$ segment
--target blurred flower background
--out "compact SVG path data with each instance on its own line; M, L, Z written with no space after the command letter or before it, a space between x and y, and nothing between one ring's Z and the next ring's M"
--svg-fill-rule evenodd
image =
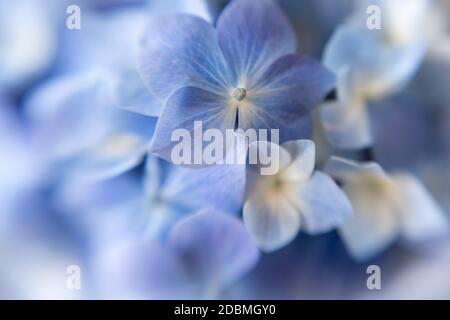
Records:
M0 2L0 299L183 299L383 299L450 298L450 232L448 227L450 211L450 6L449 0L20 0ZM280 172L273 176L261 176L249 165L222 165L191 168L170 163L170 133L181 126L193 132L193 120L204 120L212 129L280 128ZM381 290L370 290L367 286L369 265L381 267ZM230 100L238 106L229 115Z

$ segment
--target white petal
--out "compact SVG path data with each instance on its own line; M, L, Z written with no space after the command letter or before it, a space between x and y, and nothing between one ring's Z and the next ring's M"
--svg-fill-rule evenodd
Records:
M345 179L350 174L384 174L384 172L380 165L374 162L367 162L361 163L343 158L334 156L325 164L324 171L334 178L337 179Z
M276 250L284 246L293 240L299 231L300 225L300 216L296 209L285 199L268 197L258 193L249 198L245 204L243 210L243 220L247 229L254 239L258 246L263 250L268 252Z
M292 158L290 154L287 150L280 146L274 143L267 141L257 141L250 144L248 148L248 161L250 165L255 165L261 175L273 175L277 173L281 170L288 167L288 165L292 162Z
M399 229L399 218L396 212L396 205L388 189L388 180L384 186L382 181L378 181L378 185L373 185L369 182L360 181L359 183L353 183L345 184L343 188L352 203L354 214L339 230L342 238L351 255L357 260L365 260L378 254L389 246L397 237ZM367 180L367 176L362 178Z
M309 233L314 234L326 232L340 225L352 216L352 207L348 198L328 175L320 172L315 172L312 178L304 187L300 189L299 200L302 215L301 215L303 223L302 228Z
M326 136L328 140L333 146L343 149L357 149L366 147L373 144L373 139L370 126L367 108L366 104L362 98L361 93L360 83L353 78L354 73L346 68L339 73L338 78L337 93L338 101L325 103L320 107L320 114L323 127Z
M292 159L291 163L285 171L287 180L302 180L306 181L311 175L314 169L315 163L315 145L313 141L309 140L297 140L295 141L290 141L282 144L282 148L288 151Z
M443 235L448 229L448 218L441 209L422 184L417 179L412 176L404 174L393 175L393 181L397 184L402 193L403 197L401 200L402 209L400 213L402 234L405 238L411 241L419 241Z

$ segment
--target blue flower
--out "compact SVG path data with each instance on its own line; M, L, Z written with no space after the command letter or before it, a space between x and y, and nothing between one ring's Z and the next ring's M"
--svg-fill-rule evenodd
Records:
M138 60L139 39L144 30L149 15L155 15L173 11L177 12L184 9L181 3L169 7L162 5L161 1L153 1L150 6L125 8L101 13L95 12L83 12L82 28L74 32L70 30L64 30L64 36L61 41L61 47L56 65L57 71L64 73L68 72L75 73L81 72L95 68L102 68L106 69L118 78L117 83L114 89L118 100L118 107L128 111L137 112L150 116L159 116L164 102L151 94L142 81L137 70Z
M149 156L146 166L145 191L144 195L146 204L145 211L148 216L147 221L147 234L151 236L163 237L176 221L185 216L204 208L210 208L236 215L241 211L244 199L246 171L245 165L217 165L198 169L175 166L164 160L153 156Z
M271 251L281 248L293 240L300 230L313 234L326 232L340 225L351 216L352 212L351 204L345 195L328 175L318 171L314 172L315 156L315 147L313 142L308 140L301 140L283 143L280 147L279 154L279 169L275 175L261 175L254 170L248 170L249 173L246 198L243 211L243 217L245 225L257 243L259 247L266 251ZM250 144L250 153L253 148L264 148L264 142Z
M215 166L198 169L185 168L174 165L157 157L150 155L146 161L145 170L145 177L135 177L131 172L107 180L95 181L70 177L61 182L53 199L59 212L74 225L90 245L100 247L111 241L124 238L133 235L139 238L164 239L173 226L181 219L204 208L212 208L236 216L241 212L245 188L245 165L233 166L229 165Z
M95 264L97 272L96 281L107 297L131 298L216 298L224 288L234 283L255 265L259 257L259 252L240 221L236 218L213 210L206 210L187 217L177 223L171 231L166 241L162 243L151 239L144 240L129 239L120 243L111 245L109 249L99 252L98 259Z
M278 7L271 1L235 0L224 9L217 22L217 29L199 17L183 14L152 19L142 40L140 64L141 75L153 94L166 103L158 122L152 145L152 151L170 161L170 151L174 145L170 134L176 129L183 128L193 132L195 120L202 121L205 129L213 128L220 129L223 133L227 129L280 129L280 142L306 137L311 134L311 121L309 113L334 86L334 76L313 59L296 54L296 37L287 20Z
M56 78L40 86L31 94L26 103L25 114L33 129L41 149L45 151L46 160L66 174L98 179L113 176L128 170L140 163L143 157L148 152L148 140L152 135L155 122L155 118L148 117L121 110L116 107L117 101L114 92L115 76L103 70L96 70L88 72L72 74Z

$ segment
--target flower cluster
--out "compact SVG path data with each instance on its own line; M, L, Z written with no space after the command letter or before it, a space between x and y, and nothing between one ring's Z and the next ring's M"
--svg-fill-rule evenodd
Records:
M341 0L332 2L321 0L179 0L87 1L19 0L0 4L0 298L117 298L160 299L366 297L367 293L354 290L365 285L365 263L388 261L391 284L384 297L424 296L448 291L450 283L442 281L441 288L431 290L421 268L424 251L433 270L450 264L450 257L435 254L448 248L450 128L449 60L449 3L424 0ZM421 273L416 293L406 290L398 274L408 276Z

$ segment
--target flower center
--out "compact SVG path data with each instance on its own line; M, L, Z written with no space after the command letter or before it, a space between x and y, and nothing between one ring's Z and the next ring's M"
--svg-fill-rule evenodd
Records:
M247 95L247 91L243 88L236 88L232 93L233 98L238 101L242 101L246 96Z

